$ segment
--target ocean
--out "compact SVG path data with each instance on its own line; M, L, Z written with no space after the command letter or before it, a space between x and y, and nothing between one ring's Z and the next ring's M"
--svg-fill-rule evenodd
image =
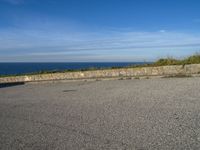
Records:
M71 63L68 62L64 63L0 63L0 75L18 75L23 74L34 73L42 71L55 71L72 70L76 70L92 68L100 68L119 67L124 67L132 65L144 64L144 62L69 62Z

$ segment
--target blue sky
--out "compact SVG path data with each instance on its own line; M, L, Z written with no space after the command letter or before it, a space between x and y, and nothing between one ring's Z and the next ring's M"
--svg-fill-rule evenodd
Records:
M139 61L152 61L161 57L171 56L181 58L200 51L200 0L56 0L0 0L0 62L82 62Z

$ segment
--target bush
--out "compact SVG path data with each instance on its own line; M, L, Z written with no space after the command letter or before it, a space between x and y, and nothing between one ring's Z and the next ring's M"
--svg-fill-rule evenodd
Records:
M160 59L153 64L153 65L158 66L171 65L175 65L180 64L180 61L172 58L168 58L164 59Z
M154 66L158 66L173 65L178 65L193 64L199 64L200 62L200 54L197 54L193 55L181 60L179 60L172 58L160 59L151 65Z
M183 60L182 59L182 63L187 64L199 64L200 62L200 54L196 54L196 55L191 56Z

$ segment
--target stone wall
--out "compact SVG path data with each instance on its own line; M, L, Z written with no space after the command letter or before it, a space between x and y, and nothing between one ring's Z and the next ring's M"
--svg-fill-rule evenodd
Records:
M165 76L174 75L172 76L179 75L184 75L199 74L200 72L200 64L191 64L193 65L189 65L181 66L183 65L169 66L151 67L131 68L114 69L104 70L86 71L80 72L76 72L56 73L48 74L28 75L24 76L8 77L4 77L0 78L0 83L8 83L25 82L44 81L65 80L72 80L87 79L106 78L127 77L151 76Z

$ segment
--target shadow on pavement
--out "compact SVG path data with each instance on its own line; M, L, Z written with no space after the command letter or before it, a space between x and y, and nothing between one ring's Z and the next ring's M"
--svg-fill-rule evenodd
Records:
M26 83L24 82L18 82L16 83L4 83L0 84L0 88L5 88L15 86L24 85Z
M63 92L76 92L78 90L63 90Z

